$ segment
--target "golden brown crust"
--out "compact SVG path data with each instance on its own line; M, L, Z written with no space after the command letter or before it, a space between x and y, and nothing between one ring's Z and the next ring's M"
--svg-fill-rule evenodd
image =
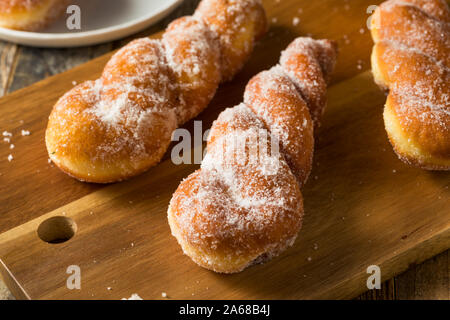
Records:
M406 2L392 0L384 3L376 11L372 20L372 34L375 44L372 54L372 67L375 81L383 88L390 90L384 113L385 128L396 152L403 161L430 170L450 170L450 85L450 41L449 10L446 4L440 0L426 1L413 0Z
M178 123L182 124L195 117L200 113L213 97L221 80L221 73L220 58L221 54L219 43L212 32L203 22L192 17L184 17L171 22L163 36L162 42L165 47L168 61L173 71L180 90L178 103L184 106L177 108L177 113Z
M389 96L383 114L385 125L389 140L399 158L406 163L427 170L445 170L449 163L447 157L433 156L431 160L430 155L422 152L420 148L408 138L407 133L404 131L399 122L400 117L395 114L395 105L391 103L391 96Z
M317 41L309 38L300 38L299 40L293 41L281 55L280 64L293 81L302 96L308 105L313 121L317 127L320 123L321 117L324 111L326 104L326 89L331 71L334 69L335 59L330 59L330 56L336 56L337 46L335 42L327 40L321 40ZM302 51L302 55L297 53Z
M146 170L156 161L160 160L167 149L171 134L176 127L175 111L151 110L146 109L149 97L139 92L135 86L129 93L121 90L120 86L105 86L100 79L81 84L60 99L50 116L46 134L46 143L50 159L65 172L83 181L105 183L123 180ZM122 101L128 98L134 105L128 114L116 101ZM94 104L98 105L101 97L108 94L108 99L104 99L100 106L106 108L90 107ZM107 108L115 109L114 113L109 113Z
M429 15L441 21L450 22L450 13L448 9L447 1L445 0L394 0L397 2L409 3L412 5L416 6L422 10Z
M258 164L247 158L246 165L239 165L242 160L241 154L233 154L233 158L218 165L224 153L230 152L231 144L221 145L225 136L231 140L238 133L239 139L246 136L249 144L255 128L255 133L264 126L247 107L242 106L242 110L231 110L221 115L212 128L208 145L208 156L203 160L202 168L182 182L173 197L170 206L174 216L170 218L173 222L172 226L174 235L179 234L178 240L182 245L186 242L188 246L193 247L202 253L202 257L194 257L212 270L228 273L242 270L258 257L278 247L285 248L297 233L301 225L303 208L300 190L295 178L284 159L271 160L278 166L277 174L267 175L257 168ZM215 163L214 168L206 168L213 162Z
M224 52L216 33L205 19L201 19L205 9L195 13L195 17L183 17L171 23L161 40L139 39L132 42L117 52L106 65L100 79L89 81L74 88L63 96L56 104L50 116L46 133L46 143L50 158L60 168L72 176L84 181L102 183L118 181L129 178L141 173L159 162L170 144L172 132L179 126L199 114L207 105L212 98L220 81L224 79L225 72L222 68L221 59L229 52ZM249 29L229 30L220 30L251 43L262 34L257 25L265 22L254 19L255 15L261 18L259 12L264 11L259 1L248 1L230 3L230 8L242 12L234 17L244 18ZM222 0L202 0L202 6L217 10L223 5ZM251 50L240 56L243 60L250 54ZM235 27L237 23L230 23L227 28ZM206 13L216 15L221 13L215 11ZM236 71L226 71L228 77Z
M301 186L305 183L311 170L314 147L313 127L313 122L307 104L300 95L292 82L283 72L282 68L280 67L259 74L252 79L247 86L245 92L244 101L251 110L261 118L271 133L276 135L280 143L281 150L285 156L286 160L299 182Z
M57 19L64 13L69 1L67 0L0 0L0 27L25 31L36 31L44 28Z
M212 126L208 139L207 152L200 169L181 182L173 196L168 209L168 220L173 234L186 254L201 266L217 272L230 273L238 272L253 264L266 261L279 254L293 244L302 225L303 203L300 188L310 173L313 149L313 123L310 113L311 107L301 96L296 85L307 78L295 78L305 67L299 66L298 70L291 68L287 71L282 64L255 76L246 87L243 103L222 112ZM328 78L336 59L337 49L332 42L326 40L318 41L307 38L299 38L290 46L286 54L291 60L317 64L316 73L310 73L310 81L314 81L317 77ZM325 105L317 105L322 110Z
M387 1L380 6L374 14L372 31L375 42L385 41L393 43L394 46L403 46L417 50L433 58L438 61L442 61L446 66L450 65L450 41L448 35L450 32L450 26L442 21L428 15L422 8L395 1Z
M254 46L254 40L257 40L263 36L267 29L267 19L260 0L220 0L216 1L202 1L199 6L195 15L205 21L217 35L220 42L222 54L221 62L223 71L222 78L225 81L232 79L235 74L241 70L244 64L249 58Z

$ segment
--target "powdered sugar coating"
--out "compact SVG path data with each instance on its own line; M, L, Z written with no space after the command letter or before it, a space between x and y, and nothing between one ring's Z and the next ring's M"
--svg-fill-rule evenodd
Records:
M244 103L222 112L212 126L208 140L208 152L203 161L200 169L183 181L174 194L169 207L168 216L171 229L186 254L201 266L219 272L237 272L254 263L262 262L275 256L294 243L302 222L303 205L300 187L310 173L313 148L313 125L307 104L299 93L294 83L296 71L290 77L284 67L279 65L254 77L247 86L244 96ZM290 49L289 56L298 61L296 55L306 57L303 61L313 61L318 67L318 75L325 81L322 71L333 65L336 58L336 49L325 56L326 48L335 48L331 42L300 38L295 41L296 45Z
M183 17L171 23L162 40L140 39L133 41L118 51L107 64L100 79L89 81L75 87L57 102L50 117L46 133L46 142L51 160L63 170L81 180L102 183L121 180L139 174L160 161L170 143L172 132L180 125L196 116L208 105L214 94L220 81L234 75L236 70L224 76L221 61L229 53L224 51L218 39L221 33L232 33L238 38L244 37L252 43L264 31L256 26L265 22L253 19L263 8L259 2L255 1L251 7L248 1L230 3L230 10L242 11L238 16L249 25L251 29L226 30L235 26L233 23L224 29L214 31L207 19L203 19L204 14L220 16L222 0L203 0L201 6L210 8L213 12L208 12L198 9L195 17Z
M264 158L270 162L269 166L277 169L270 172L260 170L261 162L246 156L245 165L241 163L243 154L232 148L234 139L247 141L247 149L256 134L267 132L263 124L246 105L242 104L234 108L226 110L216 121L211 132L212 137L219 136L208 143L208 153L203 161L201 169L189 177L181 183L171 202L177 226L182 231L183 241L188 241L189 245L199 248L206 254L220 254L225 260L248 255L254 257L243 266L248 265L252 260L278 246L285 248L285 244L292 243L292 238L296 236L301 224L303 208L301 194L295 179L282 155L274 155ZM233 155L230 161L224 161L227 151ZM224 139L228 143L222 143Z
M277 137L282 151L290 167L297 178L301 186L305 183L309 175L311 169L314 146L313 127L313 123L306 103L301 97L294 84L284 72L281 66L276 66L269 70L261 73L252 79L246 88L244 96L244 101L263 121L273 135Z
M328 59L337 50L333 42L325 41L317 41L308 37L295 40L290 44L286 50L282 52L280 60L280 65L296 86L300 93L307 103L311 113L312 119L318 126L326 104L326 87L330 72L334 67L335 60Z
M162 157L169 142L171 134L177 124L173 105L175 92L171 85L170 71L165 60L160 42L146 38L134 41L117 52L108 63L100 79L84 83L74 88L59 100L50 116L46 137L47 145L52 161L63 168L67 166L68 159L76 155L76 164L86 170L86 180L97 172L102 177L108 172L114 172L114 179L122 179L137 170L147 169L152 159Z
M398 120L404 129L414 141L427 141L424 149L431 153L445 157L450 156L449 142L450 138L450 85L450 70L441 64L437 63L431 58L408 48L393 46L389 43L379 42L378 46L380 51L380 60L387 66L395 65L396 67L386 72L390 86L389 102L397 114Z
M382 87L390 89L385 110L385 118L386 128L396 151L405 162L412 163L426 169L435 169L446 170L450 169L450 86L450 11L445 1L435 0L430 1L418 0L405 1L391 0L382 4L374 14L372 33L375 43L372 58L375 79ZM394 131L396 122L401 127Z
M404 5L408 5L415 6L419 8L432 17L441 21L450 22L450 13L447 6L446 0L431 0L433 1L427 0L391 0L391 4L395 3L399 3Z
M174 72L179 88L179 100L176 107L178 123L180 125L197 116L204 108L213 97L221 80L220 51L219 41L205 23L192 17L185 17L175 21L169 26L162 39L169 65Z
M222 80L229 80L241 69L253 50L255 40L258 40L265 32L267 28L267 21L262 5L261 0L217 0L213 1L202 1L199 6L194 16L195 17L204 21L218 37L220 43L222 54L221 60Z
M375 28L377 28L378 41L389 41L397 45L401 45L418 50L428 56L432 57L436 60L441 62L445 65L450 66L450 21L443 21L428 15L424 10L419 7L396 1L388 2L383 3L380 7L380 12L375 23Z

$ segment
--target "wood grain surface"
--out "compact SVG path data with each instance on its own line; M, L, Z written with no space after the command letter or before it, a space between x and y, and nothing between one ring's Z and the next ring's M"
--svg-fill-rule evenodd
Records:
M209 108L200 116L205 130L224 107L232 106L241 100L244 86L251 76L275 63L281 50L296 36L308 34L318 38L325 37L338 40L341 52L329 98L330 104L317 146L316 167L304 192L307 214L305 225L294 248L269 264L252 268L240 275L223 277L200 269L184 256L169 233L165 217L168 199L180 180L195 168L174 166L168 159L142 176L127 182L106 187L79 183L48 164L42 138L50 108L59 96L76 82L97 77L109 54L71 71L17 92L0 101L0 129L14 132L12 140L16 147L12 152L7 143L0 146L0 225L0 257L3 262L3 275L18 298L121 298L137 292L144 298L160 298L163 291L173 298L351 298L365 290L365 268L370 264L381 264L383 279L387 279L409 267L449 247L449 174L427 173L403 165L394 157L382 127L381 113L384 97L372 82L368 60L372 44L366 26L368 1L264 1L272 26L268 35L258 46L255 53L243 72L231 83L223 86ZM63 71L123 45L128 39L95 47L65 50L46 50L20 47L1 43L1 93L6 94ZM449 299L449 264L447 251L383 284L383 289L362 294L359 299L403 299L424 298ZM72 240L58 245L43 243L36 235L37 225L48 217L62 214L73 218L78 225L78 232ZM65 286L65 268L70 264L81 265L83 272L83 291L68 291ZM192 13L198 1L186 1L177 11L158 25L136 36L148 35L162 29L173 17ZM31 131L30 137L19 136L22 129ZM10 164L5 158L14 153L14 159ZM257 281L267 278L272 280L263 285ZM298 16L300 23L294 27L293 18ZM185 126L191 130L192 122Z

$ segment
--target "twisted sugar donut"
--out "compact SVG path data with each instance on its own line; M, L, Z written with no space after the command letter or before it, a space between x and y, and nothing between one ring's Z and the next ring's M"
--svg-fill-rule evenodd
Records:
M429 170L450 170L450 12L445 0L391 0L383 3L375 12L372 19L372 34L375 44L372 54L372 67L375 81L383 88L390 89L384 111L385 128L396 153L405 162Z
M169 25L161 40L153 40L146 38L135 40L117 52L107 64L100 79L80 84L67 93L56 103L50 116L46 133L46 143L50 158L62 170L80 180L101 183L114 182L134 176L146 170L160 161L171 142L171 134L176 128L199 114L211 100L220 82L232 77L249 57L255 41L263 35L266 29L266 18L260 0L203 0L194 16L179 18Z
M325 106L325 83L334 67L337 51L335 44L327 40L314 40L310 38L298 38L282 53L280 64L255 76L246 87L243 103L221 113L211 128L207 146L208 151L199 170L193 173L181 183L171 199L168 211L168 219L171 230L185 253L198 265L217 272L228 273L238 272L253 264L271 259L294 243L302 223L303 203L300 187L305 183L311 169L314 143L313 131L314 125L310 112L317 110L317 115L321 114ZM319 96L320 104L314 104Z
M68 0L0 0L0 27L19 30L34 31L45 27L63 14L68 4Z

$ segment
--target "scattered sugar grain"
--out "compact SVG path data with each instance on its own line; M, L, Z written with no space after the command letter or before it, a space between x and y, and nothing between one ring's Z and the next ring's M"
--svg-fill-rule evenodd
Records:
M128 298L123 298L120 300L144 300L136 293L135 293L131 295L130 298L126 299Z

